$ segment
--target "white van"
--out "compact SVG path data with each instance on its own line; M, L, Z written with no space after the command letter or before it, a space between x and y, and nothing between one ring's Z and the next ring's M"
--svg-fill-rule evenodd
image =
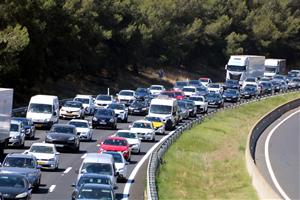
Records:
M78 175L77 179L78 181L82 174L89 173L101 174L109 176L113 185L116 186L116 180L118 176L118 174L116 171L116 169L113 156L109 154L89 153L87 153L78 171Z
M36 95L32 97L31 97L27 110L26 118L31 118L36 127L41 127L45 126L49 128L55 123L57 123L59 119L59 103L58 98L57 96L43 95Z
M149 112L148 116L157 117L158 117L162 118L165 123L165 128L168 130L174 129L176 125L179 121L179 111L178 104L176 99L170 98L166 96L159 96L156 98L151 100Z

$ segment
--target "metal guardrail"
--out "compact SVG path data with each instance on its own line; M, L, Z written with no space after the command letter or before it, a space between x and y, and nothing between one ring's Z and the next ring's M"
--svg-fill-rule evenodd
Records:
M186 123L179 127L175 130L154 150L150 156L148 164L147 173L147 200L158 200L158 194L156 184L156 176L159 172L159 165L164 163L163 156L168 149L180 136L184 131L190 129L194 126L201 123L203 120L205 118L212 115L221 110L229 109L238 107L240 105L246 104L268 98L272 96L276 96L281 95L285 93L289 93L299 91L298 89L296 90L290 90L286 92L278 93L274 95L266 95L262 96L252 99L243 100L239 102L229 105L219 109L214 110L204 115ZM291 105L284 107L284 106L279 110L282 111L288 108L297 107L298 102L300 106L300 100ZM257 126L257 131L266 129L268 122L267 124L265 120L260 126ZM252 140L253 144L253 148L255 149L256 143L260 135L261 134L257 134ZM274 114L273 119L273 120L275 116Z

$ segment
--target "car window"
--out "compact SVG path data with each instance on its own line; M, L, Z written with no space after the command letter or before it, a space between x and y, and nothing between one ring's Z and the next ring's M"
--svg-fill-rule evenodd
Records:
M80 108L82 107L82 103L81 102L73 101L67 101L66 103L65 101L64 107L67 107Z
M108 139L104 140L103 144L108 145L121 146L125 146L127 145L127 141L126 140L114 139Z
M127 138L132 138L133 139L137 138L137 135L135 133L127 132L117 132L116 136Z
M65 133L70 134L74 134L74 129L71 127L59 126L55 126L51 128L51 132Z
M19 125L17 124L11 124L10 127L10 131L17 132L19 131Z
M24 188L26 186L26 182L25 181L22 177L16 176L14 176L2 174L1 176L0 174L0 187L7 187Z
M112 175L113 173L111 165L106 163L84 163L81 170L81 173L94 173L108 175Z
M110 185L110 179L107 177L84 177L84 176L80 178L77 184L78 187L84 184L90 183L97 184L101 184Z
M6 167L12 167L29 168L35 168L35 163L33 159L31 158L14 157L7 157L4 161L3 166Z
M70 121L69 124L69 125L73 125L78 128L88 128L89 126L89 124L85 122L74 121Z
M151 124L149 123L135 122L137 123L134 123L132 127L135 128L139 128L152 129Z
M29 151L33 153L42 153L53 154L54 152L54 151L53 147L47 146L32 146Z

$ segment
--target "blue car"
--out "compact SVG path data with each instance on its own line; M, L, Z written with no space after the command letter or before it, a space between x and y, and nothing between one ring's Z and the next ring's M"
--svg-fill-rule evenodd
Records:
M235 89L226 89L224 93L223 94L224 101L229 102L238 102L240 99L240 94L239 90Z
M23 129L25 130L25 134L26 138L34 139L35 135L35 127L31 119L27 118L15 117L11 119L13 120L20 121L23 125Z
M150 94L150 92L148 88L137 88L135 92L136 98L145 98L149 96Z
M224 101L221 94L220 93L210 92L206 97L206 98L208 102L208 107L217 107L219 108L224 106Z
M113 189L111 185L97 184L88 183L83 185L79 188L79 189L78 193L76 197L76 200L91 200L100 199L111 200L115 200L115 194Z

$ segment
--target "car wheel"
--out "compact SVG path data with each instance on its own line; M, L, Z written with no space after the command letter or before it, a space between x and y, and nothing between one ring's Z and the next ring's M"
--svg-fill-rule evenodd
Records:
M41 181L41 177L39 177L39 179L37 183L38 184L35 184L33 189L36 191L39 189L40 183Z

